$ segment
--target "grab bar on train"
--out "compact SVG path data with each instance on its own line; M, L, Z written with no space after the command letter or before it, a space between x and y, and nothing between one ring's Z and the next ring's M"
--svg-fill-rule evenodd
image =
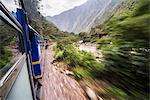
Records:
M0 14L1 18L6 20L10 25L20 32L23 33L23 31L22 27L18 21L16 19L6 8L2 3L0 0L0 9L1 7Z
M22 64L26 61L26 54L24 54L19 58L20 59L16 61L16 62L7 72L2 78L0 81L0 100L2 99L2 100L6 98L15 81L19 73L22 68Z

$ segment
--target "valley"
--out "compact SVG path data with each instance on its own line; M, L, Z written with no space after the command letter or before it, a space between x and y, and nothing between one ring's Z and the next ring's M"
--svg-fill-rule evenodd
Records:
M148 26L149 26L147 22L149 19L148 4L148 0L141 1L135 0L133 1L129 0L125 0L110 19L99 25L91 29L91 31L83 32L79 33L79 37L83 42L83 44L79 44L79 49L74 48L72 44L65 41L58 42L58 47L57 45L55 60L62 61L70 66L75 75L77 80L82 83L83 87L90 86L99 96L105 100L109 99L122 100L128 99L130 100L135 99L139 99L148 98L148 86L149 88L148 81L148 70L149 66L148 64L149 60L148 53L150 52L146 52L149 48L148 44L149 38L148 33L149 35ZM95 53L101 57L102 57L100 61L101 62L97 62L96 58L94 57ZM141 50L138 48L145 48L146 51ZM92 44L96 45L96 47L90 45ZM90 83L96 84L92 86ZM98 54L97 52L98 49Z
M41 58L41 66L43 78L35 80L42 87L38 91L40 100L149 100L150 89L149 82L150 56L149 58L150 50L150 28L149 30L150 20L150 1L148 0L87 0L85 3L60 13L60 14L52 16L43 16L40 11L41 7L40 4L41 0L23 0L25 7L28 19L28 23L40 34L43 40L37 41L39 44L43 42L44 47ZM0 72L6 72L1 70L5 69L9 70L13 64L10 66L11 63L15 57L19 57L19 50L23 49L23 45L19 44L18 31L14 30L13 27L8 27L5 23L1 21L0 34L0 45ZM46 4L51 2L45 1ZM27 30L29 34L31 30ZM31 38L29 35L29 41Z

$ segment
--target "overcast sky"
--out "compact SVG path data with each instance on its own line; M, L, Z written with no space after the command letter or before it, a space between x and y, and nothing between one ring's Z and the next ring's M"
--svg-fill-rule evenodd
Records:
M76 6L78 6L86 2L88 0L42 0L41 2L41 6L42 4L43 6L40 11L41 11L41 13L45 16L53 16L59 14L60 14L60 13L73 8Z
M20 7L19 6L18 2L16 1L18 0L0 0L6 7L9 11L13 11L16 12L16 8Z

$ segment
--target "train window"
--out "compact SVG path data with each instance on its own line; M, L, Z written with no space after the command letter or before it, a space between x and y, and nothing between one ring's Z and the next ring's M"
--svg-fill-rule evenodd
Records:
M0 20L0 80L3 76L19 58L21 55L21 54L18 49L18 31L13 28L8 25L10 24L8 24L2 20Z

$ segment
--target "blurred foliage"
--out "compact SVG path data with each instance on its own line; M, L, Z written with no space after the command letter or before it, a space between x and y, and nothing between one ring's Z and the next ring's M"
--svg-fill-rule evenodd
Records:
M17 41L17 31L12 28L6 24L2 21L0 23L0 68L2 68L10 61L12 56L13 56L11 51L12 50L8 49L8 46L16 45Z
M125 97L126 99L127 95L125 92L118 88L114 86L108 86L106 87L105 88L105 95L110 96L110 98L114 97L115 98L118 100L126 100ZM117 94L117 98L116 96Z
M96 78L105 80L109 81L109 83L122 90L126 93L127 93L126 99L133 100L133 99L138 100L148 100L149 92L149 69L150 61L149 56L150 50L149 46L150 32L149 26L150 20L150 11L149 7L150 5L150 1L148 0L128 0L127 2L132 1L132 6L130 6L130 11L129 9L121 11L117 16L115 16L111 19L102 25L98 26L94 29L93 28L89 34L87 35L91 34L91 41L93 38L94 34L97 34L96 30L101 29L101 33L99 30L99 34L104 33L108 35L99 39L95 35L95 42L97 43L98 47L98 48L102 50L103 57L103 61L102 62L105 66L104 70L97 73ZM119 96L119 92L115 94ZM124 1L125 4L126 2L127 1Z
M82 78L87 79L91 78L91 75L87 69L82 67L77 67L73 68L73 71L75 75L77 80L82 79Z
M95 78L104 80L108 82L113 85L114 88L119 88L116 90L112 89L112 90L109 94L115 93L116 97L120 97L120 93L122 92L118 92L117 93L118 89L127 94L118 99L120 100L124 99L131 100L148 100L149 94L149 78L150 58L149 60L150 49L149 45L150 41L149 42L150 36L150 31L149 27L150 23L150 9L149 11L150 1L148 0L124 0L120 8L114 17L113 17L108 21L107 21L103 24L91 29L90 33L84 33L84 37L88 37L89 41L92 42L94 41L98 45L98 49L101 49L103 55L103 59L102 62L105 66L103 71L99 71L95 74ZM98 34L104 34L104 33L108 35L101 38L98 37Z
M63 61L67 64L73 68L74 69L72 69L77 77L78 78L80 79L83 78L93 77L94 73L98 71L103 69L102 64L98 63L95 58L95 57L90 54L90 53L83 51L81 51L74 47L74 45L68 44L67 45L65 41L63 42L58 42L56 46L55 48L54 46L55 56L54 54L55 59L59 61Z
M0 68L2 68L10 61L12 56L12 52L10 50L3 47L4 48L0 48L1 50L0 63Z

